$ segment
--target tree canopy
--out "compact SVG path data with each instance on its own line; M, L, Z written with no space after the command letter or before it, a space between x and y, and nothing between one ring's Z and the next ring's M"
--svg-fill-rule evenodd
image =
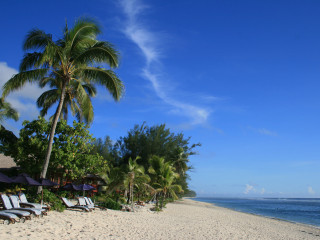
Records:
M86 18L80 18L75 23L73 27L69 29L68 25L65 26L62 37L54 42L52 35L38 29L31 30L27 35L23 44L23 48L26 52L20 64L19 73L15 75L4 84L2 96L5 97L11 92L20 89L28 82L32 83L37 82L40 87L49 86L54 90L45 93L45 99L43 95L38 100L38 104L42 108L42 114L46 113L47 109L57 102L58 104L51 127L46 156L41 173L41 177L45 177L49 163L57 123L62 113L66 114L69 106L73 113L84 120L89 123L93 121L93 109L90 97L94 95L88 84L96 84L105 87L116 101L120 100L124 90L123 84L112 69L118 67L118 54L113 45L106 41L97 40L97 36L101 33L101 28L94 20ZM109 70L104 67L109 65Z
M63 120L58 123L54 138L52 157L48 169L48 175L52 177L57 176L74 180L85 176L88 174L94 174L107 171L109 167L107 161L100 155L92 152L93 146L92 144L95 140L88 130L88 127L83 124L74 121L72 126L67 125L66 121ZM38 177L41 169L42 163L46 153L46 149L51 123L47 121L43 118L39 117L39 119L30 122L25 120L23 124L24 128L20 129L20 137L15 144L6 147L6 155L10 155L21 168L25 172Z

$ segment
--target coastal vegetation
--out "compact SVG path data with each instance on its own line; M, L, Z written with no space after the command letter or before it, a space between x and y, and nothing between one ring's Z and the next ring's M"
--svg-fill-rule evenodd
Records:
M49 139L45 158L40 175L45 179L49 163L57 124L59 119L67 115L69 106L73 114L89 123L93 121L93 108L90 97L95 94L92 84L97 84L105 87L116 101L120 100L124 90L123 84L112 69L118 67L118 53L109 42L97 40L97 36L101 33L101 28L96 22L90 19L80 18L70 30L66 23L62 37L54 42L52 35L38 29L31 30L27 35L22 47L26 52L20 64L20 72L7 81L3 87L2 97L6 97L9 93L21 88L28 82L32 83L37 82L41 88L46 86L53 89L44 93L38 98L38 106L42 107L41 114L45 115L47 111L54 103L58 102L48 137ZM104 65L108 65L111 69L106 69L100 66Z
M20 72L9 79L2 89L2 98L0 106L1 121L10 118L17 119L18 113L3 99L10 93L23 87L27 82L36 83L42 88L50 89L43 92L36 102L41 111L38 119L31 121L24 121L18 137L3 127L1 128L0 147L0 152L13 158L19 167L19 171L28 174L34 178L47 178L58 181L61 185L67 182L89 183L88 176L93 176L99 179L103 186L94 197L102 206L119 210L122 204L130 204L133 211L135 202L148 201L154 202L156 211L162 209L167 202L175 200L182 196L195 194L188 187L189 172L193 169L190 163L190 156L196 154L195 149L201 145L198 143L190 144L191 137L186 137L181 133L174 133L164 124L149 126L144 122L140 125L136 125L124 136L115 141L108 136L96 139L89 131L89 125L92 121L94 116L93 106L91 100L97 93L96 85L101 85L107 89L115 101L119 101L124 91L124 85L113 70L118 66L119 56L113 45L108 42L97 40L97 36L101 31L99 26L95 21L88 19L79 19L70 30L66 24L62 38L54 41L51 35L37 29L30 31L26 37L23 47L26 52L20 64ZM64 207L56 202L59 197L71 196L76 193L57 190L44 189L44 200L52 205L57 211L63 211ZM26 188L27 196L36 202L40 200L39 194L33 188ZM49 116L49 121L43 118L57 105L53 116ZM72 125L67 124L70 111L74 120ZM103 68L107 64L109 69Z

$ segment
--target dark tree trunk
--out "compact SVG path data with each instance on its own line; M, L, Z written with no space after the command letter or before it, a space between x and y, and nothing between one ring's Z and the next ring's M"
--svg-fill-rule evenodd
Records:
M43 165L40 177L43 178L47 177L46 176L47 171L49 163L52 150L53 140L56 128L61 112L65 97L66 87L66 83L64 83L58 107L57 108L54 119L53 120L50 135L47 151L46 157L44 162ZM42 189L41 185L39 188L38 186L38 193L40 193Z

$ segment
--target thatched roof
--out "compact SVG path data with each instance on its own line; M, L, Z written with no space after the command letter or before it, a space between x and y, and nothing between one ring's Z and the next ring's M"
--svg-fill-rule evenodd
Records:
M8 169L13 167L17 167L16 163L14 161L11 157L6 156L2 154L0 154L0 169Z

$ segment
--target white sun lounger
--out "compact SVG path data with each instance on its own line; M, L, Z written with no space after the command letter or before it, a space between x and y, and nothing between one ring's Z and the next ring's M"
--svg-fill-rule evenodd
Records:
M45 214L42 210L46 211L43 209L28 208L24 208L20 207L19 203L18 198L17 196L10 196L11 204L12 202L11 208L8 208L11 206L6 206L5 205L6 209L10 209L17 210L26 211L37 216L43 216L43 214ZM9 197L5 196L3 197L7 197L7 198Z
M7 225L11 223L20 222L20 221L23 222L25 221L25 218L23 218L20 220L18 216L12 213L7 212L3 211L0 211L0 219L4 220L4 222L3 223Z
M20 205L22 206L26 206L28 207L41 209L42 208L49 209L49 207L47 205L43 204L42 205L38 203L32 203L28 202L28 201L25 194L23 193L22 192L19 196L20 201Z
M80 197L78 199L78 206L84 206L89 208L90 209L94 210L96 208L94 206L87 204L86 200L84 199L86 198Z
M16 215L20 218L31 219L31 213L27 212L28 211L17 210L13 209L13 208L8 197L5 195L1 195L1 197L5 210L1 211L4 213L10 213Z
M85 202L86 200L87 205L92 206L95 208L98 208L102 210L106 210L107 208L97 205L92 202L91 198L85 197L84 196Z
M77 209L82 210L87 212L91 211L88 207L75 205L71 203L68 199L64 198L61 198L63 202L66 206L68 208Z

